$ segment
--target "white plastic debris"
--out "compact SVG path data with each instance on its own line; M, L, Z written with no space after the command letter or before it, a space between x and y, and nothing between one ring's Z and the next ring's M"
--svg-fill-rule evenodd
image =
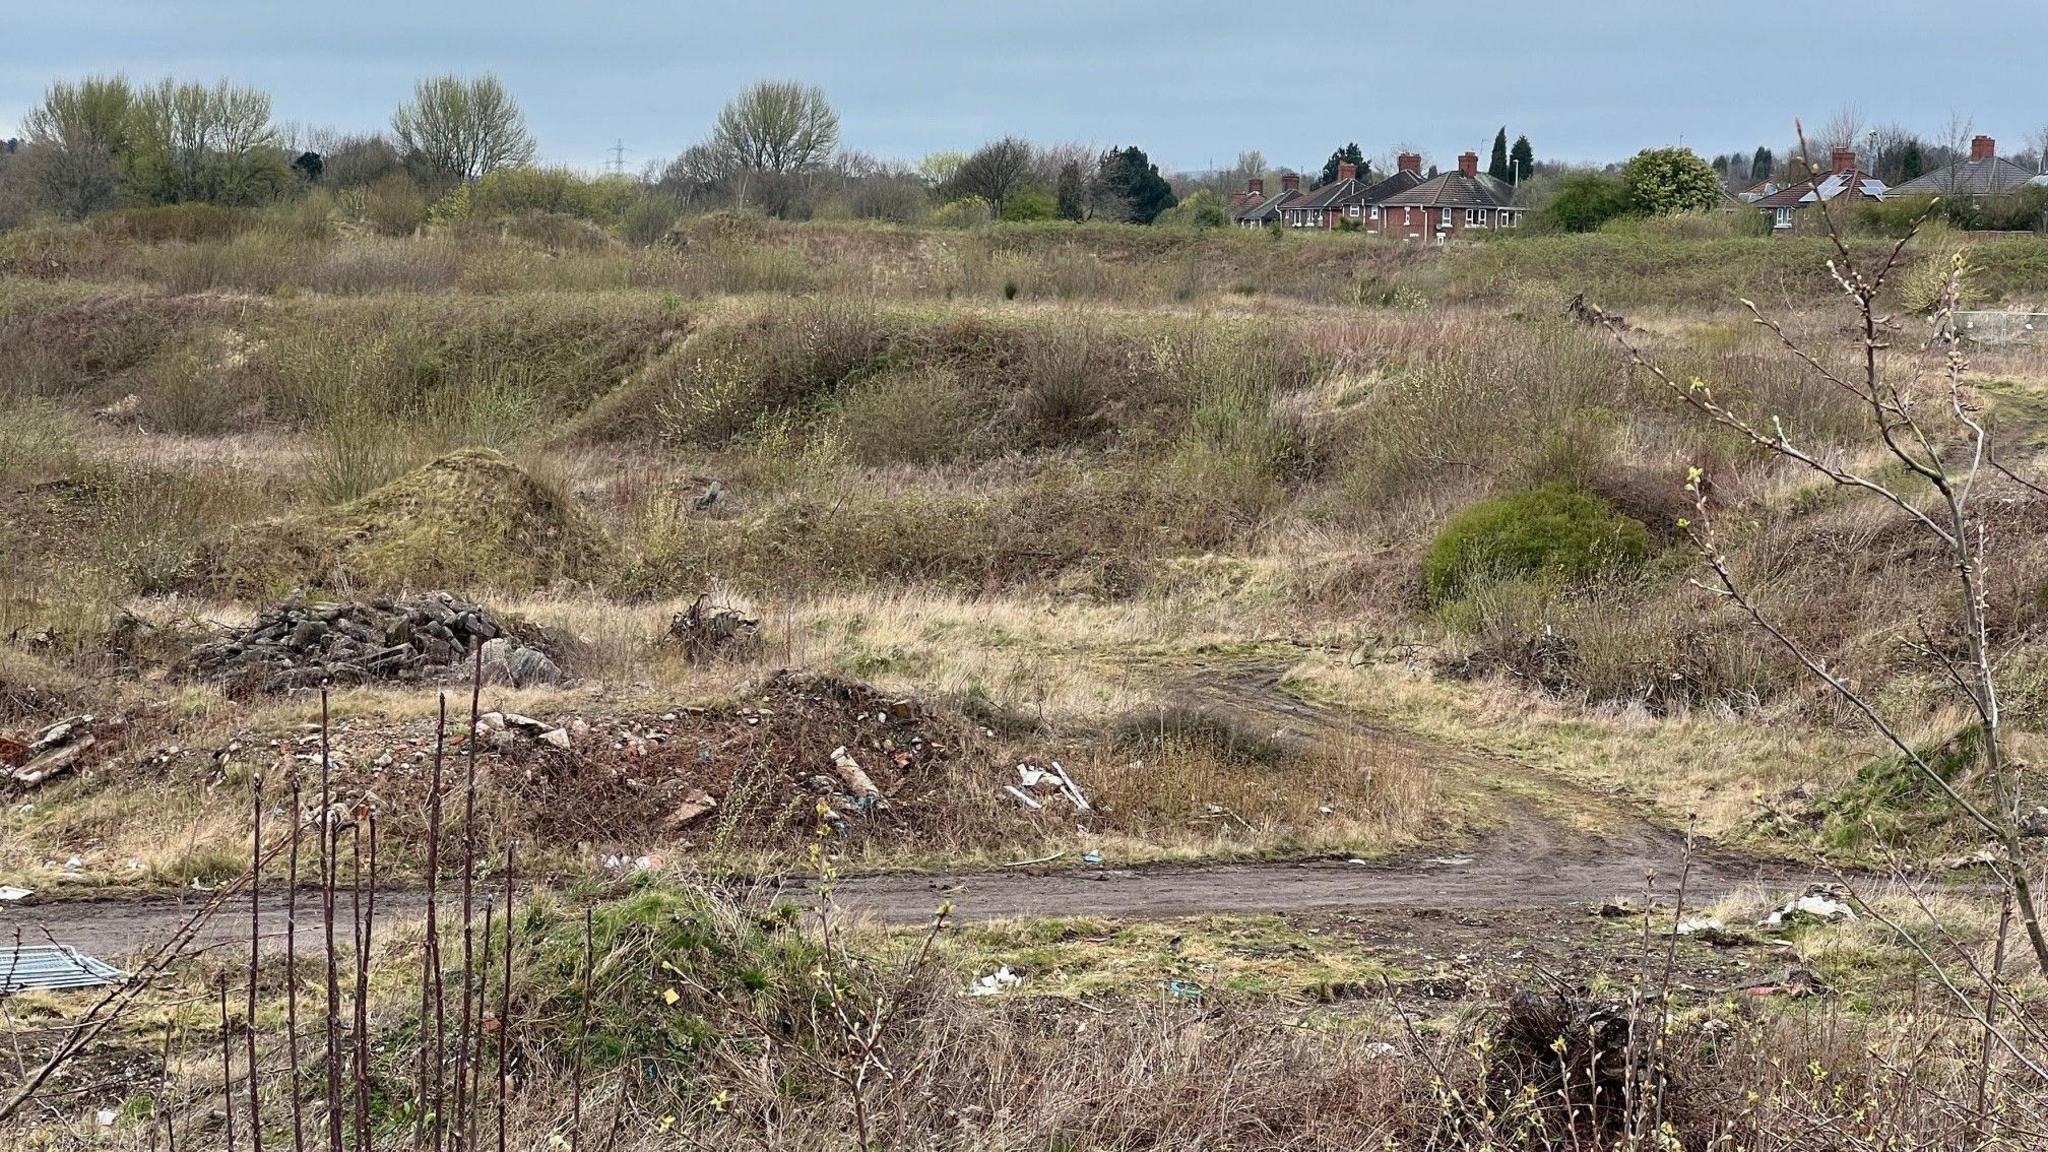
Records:
M33 891L29 889L8 885L0 885L0 903L9 903L21 901L32 895Z
M978 978L968 989L968 994L974 996L994 995L1023 984L1023 977L1015 973L1006 965L1001 967L995 972Z
M1824 923L1853 922L1857 920L1856 914L1837 889L1830 886L1816 886L1808 889L1803 895L1772 912L1760 922L1762 926L1775 929L1805 920Z

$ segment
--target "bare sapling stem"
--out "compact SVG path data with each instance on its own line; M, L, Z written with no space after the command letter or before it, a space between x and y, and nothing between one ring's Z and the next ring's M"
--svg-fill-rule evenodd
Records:
M288 1089L290 1093L293 1146L294 1152L304 1152L304 1134L297 1003L298 999L298 983L296 965L296 920L300 846L305 822L301 786L297 771L294 766L290 770L292 827L289 841L286 904L286 934L285 938L287 1059L289 1064Z
M259 1085L256 1022L260 955L260 884L263 865L262 820L264 800L264 781L260 772L252 774L252 829L250 863L249 951L246 974L246 1060L249 1071L248 1096L250 1131L251 1152L262 1152L262 1124Z
M353 1008L354 1055L352 1062L352 1090L354 1106L354 1130L356 1147L360 1150L369 1147L369 1049L367 1009L370 965L374 947L374 924L377 884L376 844L376 820L374 811L365 803L360 810L356 833L356 874L354 878L358 899L363 900L365 885L363 844L367 828L367 898L362 907L357 948Z
M227 982L224 976L217 981L220 1034L220 1057L222 1080L222 1098L225 1128L224 1145L226 1152L234 1152L236 1147L235 1106L231 1052L231 1029L228 1005Z
M161 1122L165 1152L176 1152L175 1124L175 1113L171 1100L171 1065L175 1024L174 1017L166 1016L159 1085L155 1107L156 1116ZM153 1128L151 1144L153 1150L156 1145L156 1135Z
M474 645L472 694L465 752L466 767L463 824L463 869L461 881L461 910L463 929L462 997L455 1058L455 1108L453 1118L454 1145L467 1150L466 1138L469 1103L467 1087L470 1080L473 1017L471 991L474 980L474 906L473 883L476 856L476 766L482 673L481 644Z
M436 742L431 771L425 868L426 902L425 938L422 954L420 1027L422 1034L419 1074L419 1112L415 1134L416 1147L441 1147L442 1061L445 1050L445 1024L437 910L442 774L445 757L447 702L444 692L439 697Z
M321 699L321 798L320 827L323 923L326 973L326 1122L329 1152L341 1152L343 1141L340 1080L342 1027L340 1015L340 991L335 927L338 866L338 829L332 808L330 719L328 689L323 685Z
M477 1044L470 1061L470 1081L466 1089L470 1099L470 1105L466 1114L468 1123L463 1135L463 1148L469 1152L474 1150L478 1115L482 1106L482 1097L478 1089L482 1063L482 1039L484 1012L489 991L488 976L491 968L496 902L487 900L483 922L481 955L479 963L479 977L475 982L475 1015L477 1022Z
M507 1057L511 1026L510 1008L513 962L512 941L515 853L513 841L507 836L505 844L503 970L498 1011L496 1081L496 1152L506 1152L508 1098Z

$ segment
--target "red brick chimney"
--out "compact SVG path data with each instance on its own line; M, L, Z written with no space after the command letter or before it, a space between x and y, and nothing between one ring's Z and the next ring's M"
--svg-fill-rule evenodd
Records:
M1857 166L1857 156L1854 149L1844 148L1839 148L1832 151L1830 172L1835 173L1853 172Z
M1248 179L1247 194L1250 197L1263 198L1264 192L1264 183L1263 178L1255 177Z
M1987 135L1979 135L1973 138L1971 146L1971 157L1972 161L1993 159L1997 156L1995 139Z
M1356 180L1356 166L1349 162L1340 162L1337 171L1337 179L1340 182Z
M1402 152L1398 158L1398 167L1400 171L1420 176L1422 172L1422 156L1413 152Z
M1459 156L1459 172L1466 177L1476 177L1478 173L1478 154L1473 151L1467 151Z
M1292 172L1282 174L1281 180L1283 192L1291 192L1298 191L1300 183L1300 174Z

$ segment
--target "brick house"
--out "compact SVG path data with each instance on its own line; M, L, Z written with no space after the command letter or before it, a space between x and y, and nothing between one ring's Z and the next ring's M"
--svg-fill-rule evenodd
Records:
M1771 216L1774 230L1787 230L1793 228L1807 204L1831 201L1846 194L1853 200L1882 200L1890 193L1886 185L1876 177L1858 170L1855 150L1846 148L1833 150L1828 171L1819 177L1783 186L1778 191L1750 202L1750 207L1766 212Z
M1340 163L1335 181L1282 208L1283 223L1290 227L1333 230L1346 224L1364 230L1375 230L1381 204L1390 197L1422 183L1419 154L1403 154L1396 173L1376 183L1360 177L1352 163Z
M1253 229L1281 225L1280 209L1302 197L1299 174L1288 172L1281 175L1281 192L1271 197L1266 197L1264 178L1250 178L1245 192L1234 194L1232 198L1232 218L1234 223L1241 227Z
M1460 156L1457 170L1440 174L1384 199L1377 207L1379 215L1370 225L1382 236L1401 239L1443 241L1464 233L1514 229L1527 209L1512 205L1513 187L1479 171L1478 153L1469 151Z

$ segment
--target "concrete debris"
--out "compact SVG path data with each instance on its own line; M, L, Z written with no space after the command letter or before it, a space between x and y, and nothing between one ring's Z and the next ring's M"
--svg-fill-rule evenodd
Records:
M722 656L741 656L758 644L760 622L735 606L709 605L709 594L701 594L688 610L672 615L669 635L683 646L687 657L693 663L704 663Z
M80 713L30 733L26 738L9 737L0 750L5 755L0 764L6 768L4 778L21 787L33 787L74 770L81 756L98 742L93 732L95 716Z
M494 682L518 686L561 683L563 673L543 652L530 651L481 606L438 592L418 599L323 603L293 597L265 611L249 626L193 650L180 665L181 673L269 692L381 681L418 681L463 667L473 647L501 641L489 663Z
M718 801L703 789L693 789L668 816L665 823L670 829L681 830L697 822L717 808Z
M514 687L559 686L566 678L559 666L541 650L520 644L515 638L500 635L484 642L481 651L483 677L486 683Z
M995 972L978 978L968 989L968 994L972 996L983 996L994 995L1023 984L1023 977L1015 973L1007 966L1002 966Z
M1761 926L1773 929L1779 929L1802 923L1824 923L1855 922L1858 917L1847 901L1847 893L1839 885L1812 885L1801 896L1775 910L1759 922Z

